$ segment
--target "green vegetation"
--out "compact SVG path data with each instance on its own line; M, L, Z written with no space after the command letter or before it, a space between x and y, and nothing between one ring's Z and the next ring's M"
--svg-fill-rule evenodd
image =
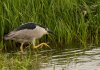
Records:
M53 47L57 48L62 47L67 47L69 45L73 45L78 43L78 44L82 46L76 46L79 47L86 48L90 47L86 45L90 44L88 45L99 45L100 39L100 0L0 0L0 49L4 48L2 47L7 47L4 49L11 49L12 46L15 51L20 45L13 41L4 41L3 39L4 35L11 31L23 23L30 22L36 22L37 24L41 24L46 26L55 32L55 36L51 36L53 35L47 37L45 36L37 42L49 42L50 45L53 49ZM40 70L37 68L40 68L42 62L45 63L45 62L49 64L50 61L49 58L53 58L50 52L49 54L48 51L45 53L41 53L42 54L40 57L40 53L38 55L37 52L38 50L34 49L37 51L32 51L33 53L31 54L29 53L25 55L19 55L14 53L12 54L0 52L0 70L21 70L19 69L26 70ZM70 60L66 60L69 64L71 58L67 55L65 58ZM57 54L58 56L60 52L54 52L55 50L51 53L54 54L59 53ZM65 51L68 52L69 49ZM69 54L67 53L63 52L66 54ZM76 55L74 51L73 53ZM73 56L72 53L71 53L72 57ZM55 68L54 66L54 70L56 70ZM74 48L76 47L74 46L73 46ZM58 58L57 56L56 60ZM78 51L77 53L79 53ZM62 57L64 57L63 55ZM93 52L94 54L94 51Z
M16 54L12 54L6 53L7 54L2 53L1 55L0 53L0 70L40 70L40 64L43 62L49 62L46 60L50 59L45 55L45 57L41 57L40 55L36 54L32 53L34 54L28 54L22 55L18 54L20 55ZM42 56L43 56L43 55L42 54Z
M65 46L65 47L69 44L75 43L79 43L83 45L85 47L89 44L93 44L98 45L100 34L99 35L100 29L100 0L0 0L0 47L9 46L15 45L15 42L11 43L12 42L7 42L7 46L3 40L4 34L7 33L18 26L23 23L30 22L34 22L39 23L46 26L55 32L56 36L48 37L48 41L53 44L53 46L57 47L60 46ZM46 41L47 37L45 37L40 40L41 42Z

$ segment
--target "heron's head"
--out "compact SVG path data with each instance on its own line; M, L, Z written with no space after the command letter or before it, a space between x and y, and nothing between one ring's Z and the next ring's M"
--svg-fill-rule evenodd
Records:
M42 35L49 34L54 34L52 30L51 30L46 27L42 26L37 26L37 27L39 30L40 34L44 34Z

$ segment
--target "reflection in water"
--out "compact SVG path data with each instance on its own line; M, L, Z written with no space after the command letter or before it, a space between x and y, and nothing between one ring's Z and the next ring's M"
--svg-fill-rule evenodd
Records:
M84 52L78 49L72 49L68 50L70 49L65 49L62 51L58 51L54 49L55 50L49 50L41 51L40 54L41 52L41 57L45 57L42 55L47 54L46 58L43 59L45 60L41 60L43 61L39 64L41 68L39 69L42 70L100 70L100 48L96 48L98 49L87 50L89 51L84 51Z

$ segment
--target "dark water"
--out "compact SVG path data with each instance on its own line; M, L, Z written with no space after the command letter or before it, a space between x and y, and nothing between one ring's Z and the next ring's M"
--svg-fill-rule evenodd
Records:
M83 51L79 49L66 49L60 50L60 51L55 49L49 50L40 51L41 54L39 54L40 59L36 60L39 61L39 68L36 70L100 70L100 48L94 48L96 49L92 49L85 51Z

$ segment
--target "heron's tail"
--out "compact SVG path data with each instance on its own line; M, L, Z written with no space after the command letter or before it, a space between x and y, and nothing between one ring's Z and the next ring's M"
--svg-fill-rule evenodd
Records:
M12 32L9 33L4 36L4 40L8 40L13 38L14 33Z
M9 40L10 39L8 35L5 35L4 38L4 40Z

